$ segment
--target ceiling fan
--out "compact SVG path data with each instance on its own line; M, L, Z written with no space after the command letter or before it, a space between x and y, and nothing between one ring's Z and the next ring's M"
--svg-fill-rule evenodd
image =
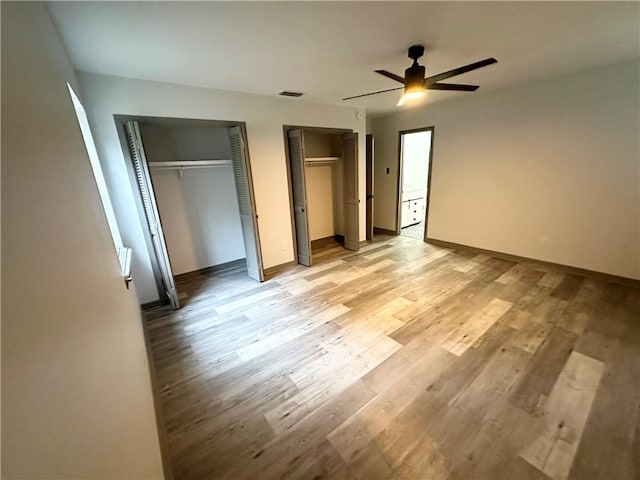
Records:
M440 83L440 81L474 70L493 64L498 62L495 58L489 58L464 66L460 67L435 75L425 78L425 67L418 64L418 59L424 55L424 46L420 45L414 45L408 48L408 57L413 60L412 65L406 69L404 77L395 74L384 70L375 70L375 72L403 84L403 87L388 89L344 98L341 100L348 100L403 89L404 93L398 105L402 105L405 100L422 97L428 90L473 91L478 90L479 86L462 84Z

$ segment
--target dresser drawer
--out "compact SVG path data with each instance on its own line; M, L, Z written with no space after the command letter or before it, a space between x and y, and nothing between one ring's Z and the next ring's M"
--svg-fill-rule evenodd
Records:
M401 205L401 228L417 224L425 220L426 200L422 197L415 197L403 201Z

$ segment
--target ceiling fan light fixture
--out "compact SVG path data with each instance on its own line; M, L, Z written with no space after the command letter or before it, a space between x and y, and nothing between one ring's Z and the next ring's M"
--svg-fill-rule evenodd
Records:
M405 90L398 103L397 102L397 106L401 106L405 104L406 100L407 101L417 100L426 96L426 89L422 88L422 89Z
M404 98L407 100L415 99L420 98L426 95L426 89L423 87L418 87L412 88L406 87L404 93Z
M405 70L404 77L385 70L375 70L375 72L399 83L403 85L403 87L392 88L364 94L343 98L343 100L349 100L388 92L396 90L403 90L403 94L397 105L400 106L404 104L406 100L414 100L422 98L425 96L427 89L432 90L457 91L472 92L480 88L476 85L471 85L444 83L439 83L443 80L475 70L498 62L492 57L470 64L459 67L439 74L425 77L425 67L418 63L418 59L424 55L424 46L420 45L412 45L408 50L408 57L413 60L412 65Z
M417 64L417 55L422 54L422 50L417 52L412 52L416 58L414 58L414 64L405 70L405 83L404 94L403 96L405 100L411 100L421 98L426 94L425 81L425 68ZM416 47L412 47L414 50Z
M420 82L415 82L412 84L407 84L404 89L403 94L397 106L402 106L406 101L410 101L419 99L424 97L427 91L422 81Z

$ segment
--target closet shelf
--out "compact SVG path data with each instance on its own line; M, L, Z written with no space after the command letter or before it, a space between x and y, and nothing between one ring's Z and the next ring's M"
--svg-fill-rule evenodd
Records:
M305 157L305 164L308 166L317 166L332 165L337 163L340 158L336 156L334 157Z
M149 167L152 169L178 169L197 168L220 167L231 166L233 162L229 159L218 159L214 160L198 160L176 161L148 162Z

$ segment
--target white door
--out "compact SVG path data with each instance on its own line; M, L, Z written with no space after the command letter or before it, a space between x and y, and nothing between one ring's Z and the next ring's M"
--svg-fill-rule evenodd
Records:
M157 260L163 285L164 292L174 310L180 309L180 307L168 253L158 211L150 175L137 121L129 121L125 124L128 143L134 167L148 226Z
M358 133L348 133L343 135L343 187L344 231L344 248L354 251L359 251L359 209L358 186Z
M240 213L246 257L247 269L249 277L259 281L264 281L264 276L259 237L256 211L251 178L251 172L242 129L236 126L228 129L232 155L232 162L238 202Z
M302 130L290 130L288 133L289 155L295 227L298 263L307 266L312 266L310 237L308 224L306 192L305 169L304 136Z

